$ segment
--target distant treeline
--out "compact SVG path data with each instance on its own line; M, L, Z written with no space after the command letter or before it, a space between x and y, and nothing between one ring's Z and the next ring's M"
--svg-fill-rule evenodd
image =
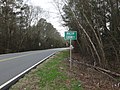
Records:
M23 0L0 0L0 53L5 53L16 52L32 50L46 49L50 48L63 47L64 45L64 40L53 26L52 24L47 22L45 19L41 18L40 18L43 12L44 13L42 9L40 7L36 7L30 6L26 4L23 4Z

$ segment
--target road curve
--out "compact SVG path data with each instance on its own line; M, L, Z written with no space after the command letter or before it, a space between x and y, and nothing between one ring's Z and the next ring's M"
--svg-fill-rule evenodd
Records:
M5 89L3 88L12 82L16 79L20 77L20 76L24 74L39 64L52 55L59 51L67 49L65 48L56 48L58 49L54 49L44 50L36 51L24 52L20 53L6 54L0 55L0 90Z

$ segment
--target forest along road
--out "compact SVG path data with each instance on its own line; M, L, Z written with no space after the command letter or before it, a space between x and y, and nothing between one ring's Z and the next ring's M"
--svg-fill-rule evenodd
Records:
M62 50L69 49L67 48L56 48L58 49L54 49L44 50L36 51L24 52L20 53L6 54L0 55L0 90L7 85L13 81L21 75L25 73L31 69L38 64L39 64L46 59L57 52Z

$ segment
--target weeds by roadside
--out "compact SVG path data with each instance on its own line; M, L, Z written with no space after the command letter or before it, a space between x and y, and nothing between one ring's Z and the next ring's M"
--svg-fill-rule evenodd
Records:
M64 62L67 57L68 59L69 54L68 51L65 51L58 53L52 57L51 58L40 65L35 69L30 72L31 73L26 74L24 78L23 78L17 83L13 86L12 86L10 90L83 90L81 86L79 81L77 81L74 77L70 77L67 70L69 70L66 68L68 68Z

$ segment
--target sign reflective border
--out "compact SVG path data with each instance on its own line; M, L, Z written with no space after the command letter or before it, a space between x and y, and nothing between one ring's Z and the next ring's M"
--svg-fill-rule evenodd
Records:
M68 31L66 32L65 33L65 37L64 35L65 40L77 40L77 32L75 31Z

